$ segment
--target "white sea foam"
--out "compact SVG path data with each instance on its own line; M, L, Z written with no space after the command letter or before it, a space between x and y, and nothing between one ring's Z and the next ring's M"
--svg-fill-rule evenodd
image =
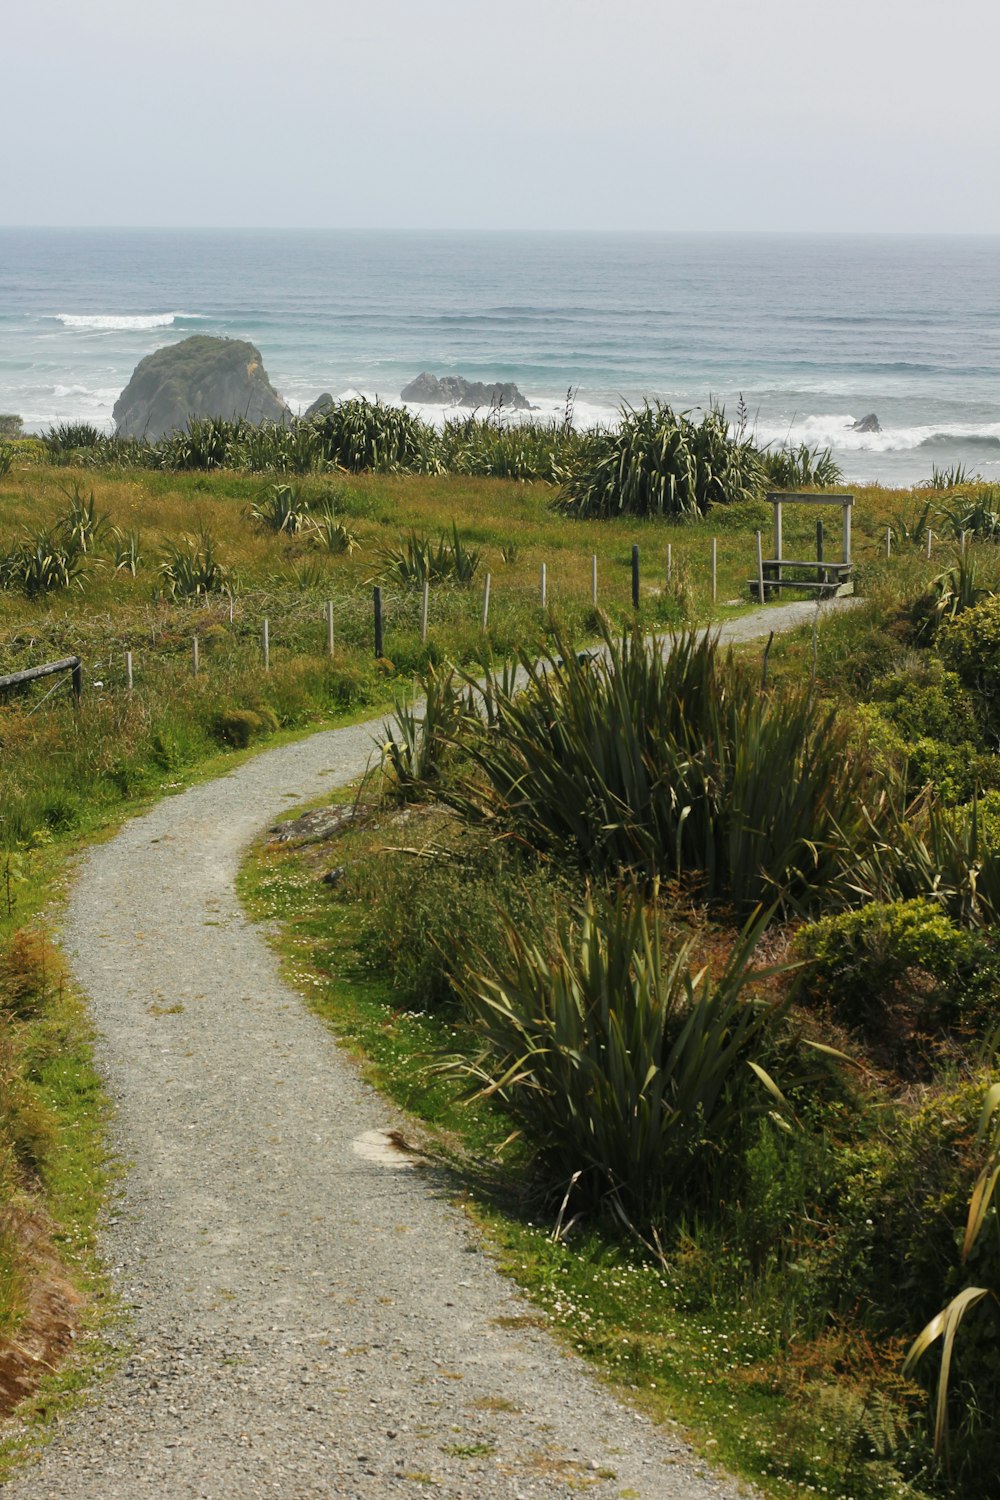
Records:
M201 320L205 315L180 311L142 315L112 314L78 314L60 313L55 315L57 321L69 329L80 331L144 331L174 326L178 321Z
M461 420L473 415L483 418L498 415L485 406L475 410L467 406L404 402L397 396L387 395L372 388L352 387L340 391L334 398L337 402L351 399L378 400L384 405L404 408L430 425L439 429L449 420ZM526 393L526 399L532 402L530 410L503 409L498 418L506 424L515 425L533 421L543 423L564 420L566 408L565 398L545 398ZM573 409L573 425L580 430L616 424L618 410L604 405L591 404L577 400ZM302 397L286 390L285 394L293 411L300 415L316 396Z
M965 443L1000 446L1000 422L978 424L930 424L884 429L876 434L854 430L854 424L862 414L833 413L811 415L797 419L790 424L758 423L753 434L760 445L806 444L811 447L830 448L837 452L863 452L880 453L905 452L926 446Z

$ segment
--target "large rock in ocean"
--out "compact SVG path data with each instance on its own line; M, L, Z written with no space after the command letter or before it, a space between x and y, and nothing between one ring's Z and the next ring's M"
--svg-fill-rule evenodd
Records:
M425 370L401 391L401 399L408 402L443 405L458 405L469 408L502 406L507 409L520 410L534 409L513 382L498 382L487 384L478 381L473 382L459 376L438 377Z
M870 413L854 421L851 429L860 433L868 433L877 434L882 432L882 428L876 413Z
M313 401L302 414L304 420L321 415L333 409L337 403L332 394L328 392L324 392Z
M155 440L174 431L185 430L191 418L244 419L252 423L291 421L291 414L286 402L272 387L263 366L260 351L246 341L197 334L173 345L162 348L140 361L114 407L113 416L118 436Z

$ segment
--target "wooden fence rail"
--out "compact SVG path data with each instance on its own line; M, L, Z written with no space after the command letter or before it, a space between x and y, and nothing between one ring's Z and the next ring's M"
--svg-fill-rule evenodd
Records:
M24 685L36 680L65 671L71 672L72 688L75 700L79 702L83 687L82 662L80 656L72 656L58 661L0 676L0 691Z

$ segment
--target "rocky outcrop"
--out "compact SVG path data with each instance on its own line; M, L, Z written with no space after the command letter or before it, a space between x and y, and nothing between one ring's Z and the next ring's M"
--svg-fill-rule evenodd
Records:
M331 409L337 404L334 397L328 392L324 392L313 401L305 410L302 415L304 420L322 414Z
M876 434L882 432L882 427L876 414L870 413L855 421L852 425L852 430L861 433L867 433Z
M141 360L112 410L118 436L146 438L153 441L171 432L184 430L192 418L244 419L254 424L290 421L291 412L283 398L273 389L262 364L261 354L250 342L198 334L158 350Z
M438 377L425 370L401 391L401 399L409 402L440 405L457 405L468 408L503 406L507 410L529 410L534 409L513 382L497 382L489 384L471 381L459 376Z

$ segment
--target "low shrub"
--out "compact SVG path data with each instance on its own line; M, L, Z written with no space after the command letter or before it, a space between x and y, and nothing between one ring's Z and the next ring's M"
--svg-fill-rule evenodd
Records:
M51 459L59 461L79 450L99 449L102 445L105 436L95 425L83 422L56 424L41 437Z
M993 697L1000 679L1000 594L990 594L967 607L941 630L937 646L943 658L969 687Z
M313 451L325 466L337 467L353 472L368 470L393 473L418 472L437 472L440 468L437 435L431 427L405 409L359 398L337 402L302 424L310 429Z
M949 1477L955 1460L963 1476L981 1484L983 1475L998 1472L1000 1461L1000 1219L995 1195L1000 1178L1000 1084L994 1083L985 1093L976 1138L982 1163L969 1200L961 1258L966 1283L928 1323L911 1346L904 1371L913 1371L941 1338L940 1359L935 1406L934 1453L947 1456ZM972 1310L979 1309L975 1320L963 1321ZM949 1445L950 1425L956 1429Z
M506 922L513 922L523 934L542 935L551 921L553 908L564 898L560 884L548 869L522 857L507 844L464 840L460 850L449 849L446 834L442 842L426 852L415 867L415 855L402 853L386 858L384 851L350 867L344 894L364 906L364 951L372 967L387 974L408 1007L419 1010L458 1006L454 977L456 962L474 948L498 962L504 949Z
M962 929L932 898L918 898L884 903L875 901L853 911L827 916L802 930L797 940L798 951L808 962L804 986L807 994L832 1006L843 1019L866 1030L883 1029L888 1012L901 1005L912 1006L931 1022L960 1017L966 1004L977 1008L985 994L991 1001L1000 988L1000 961L992 945L982 933Z
M977 741L979 731L973 699L956 672L947 670L940 661L930 656L918 659L911 670L894 672L873 685L872 700L907 740L929 736L951 746Z
M246 748L252 740L277 728L277 722L273 714L266 716L257 710L245 709L228 709L219 711L214 720L213 729L216 736L221 742L237 748Z
M481 563L481 551L466 547L459 535L457 525L453 521L451 537L441 535L435 545L429 537L411 532L404 542L396 546L385 546L379 550L383 565L382 577L409 589L420 588L426 582L431 584L452 583L465 587L470 586Z
M310 513L309 538L312 545L331 555L352 554L359 546L357 534L348 527L337 511L332 494Z
M326 679L326 692L331 704L340 709L347 710L365 706L375 701L379 693L374 668L366 669L359 666L339 666L328 669Z
M63 970L46 933L39 928L22 928L17 930L0 950L0 1009L22 1020L35 1016L52 993L62 987Z
M982 485L971 495L964 496L959 504L941 508L940 523L957 542L964 537L970 541L995 543L1000 541L1000 485Z
M985 571L976 555L971 553L960 557L933 580L928 588L912 603L910 611L914 635L919 642L926 644L937 642L939 634L967 613L986 603L1000 591L1000 575L995 567ZM946 646L943 653L947 661L950 654Z
M276 484L269 487L250 508L250 518L260 527L271 532L293 535L301 531L306 524L309 516L308 500L289 484Z
M468 417L451 419L445 423L440 439L442 462L447 470L454 473L531 481L562 482L573 463L577 461L594 435L578 433L568 422L505 421L500 413L483 419L471 413Z
M922 735L914 739L906 739L881 704L863 705L853 715L862 733L867 752L889 783L899 783L912 796L929 786L942 806L964 805L980 793L1000 786L1000 761L973 741L955 743L929 735ZM956 721L955 730L960 731L962 722ZM973 733L978 736L978 726L973 725Z
M946 808L934 797L923 794L910 806L895 806L888 797L882 808L880 832L856 858L845 878L845 888L862 901L890 901L932 897L960 926L987 927L1000 920L1000 848L993 846L981 825L977 800L966 806Z
M0 588L21 590L28 598L34 598L76 584L82 586L86 577L87 557L77 540L68 537L57 527L49 531L43 530L27 533L24 539L0 557Z
M188 537L182 542L167 541L164 545L158 571L161 589L172 599L193 599L230 590L232 583L231 575L218 556L214 539L209 533L203 531L197 538Z
M776 489L791 490L840 484L843 479L842 471L834 459L830 448L811 447L804 442L797 446L786 444L765 447L761 452L766 482Z

